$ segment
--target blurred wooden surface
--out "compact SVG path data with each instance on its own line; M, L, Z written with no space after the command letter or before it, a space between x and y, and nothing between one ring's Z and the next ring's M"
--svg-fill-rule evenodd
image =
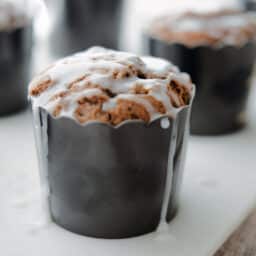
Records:
M256 209L253 213L241 226L231 237L215 255L216 256L256 256Z

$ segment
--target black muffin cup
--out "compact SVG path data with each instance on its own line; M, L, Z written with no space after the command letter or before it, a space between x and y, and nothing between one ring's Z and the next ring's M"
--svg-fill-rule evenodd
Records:
M218 48L214 48L209 46L205 46L190 48L180 44L169 44L150 36L145 36L145 41L147 45L148 53L154 56L165 58L171 61L180 68L181 71L189 73L193 81L196 85L197 91L192 110L191 131L193 134L206 135L215 135L228 133L242 128L245 124L245 115L250 87L250 79L254 69L255 53L255 42L249 42L242 46L225 46Z
M96 45L100 45L108 48L117 49L118 47L118 41L120 18L122 4L122 0L62 0L64 1L59 5L62 6L62 11L58 11L58 18L54 28L50 36L50 45L53 57L61 57L80 51L87 49L89 47Z
M32 49L32 38L33 30L31 25L26 27L20 28L14 30L8 31L0 31L0 115L5 115L21 110L27 106L27 84L30 78L30 69Z
M188 121L190 114L190 106L180 111L175 119L168 118L170 125L167 129L161 128L161 119L156 120L149 124L138 121L128 121L116 128L104 123L92 123L82 126L73 120L65 118L54 119L41 108L39 112L41 123L41 140L48 141L47 157L46 162L47 170L43 170L49 183L49 204L50 214L54 222L72 232L93 237L111 239L117 239L137 236L155 231L159 225L167 181L167 171L172 173L170 197L167 197L169 202L166 220L170 221L175 215L178 205L179 192L183 171L183 165L186 148L187 136L189 132ZM39 150L42 154L39 158L47 154Z
M243 0L244 5L246 10L249 11L256 11L256 1L254 0Z

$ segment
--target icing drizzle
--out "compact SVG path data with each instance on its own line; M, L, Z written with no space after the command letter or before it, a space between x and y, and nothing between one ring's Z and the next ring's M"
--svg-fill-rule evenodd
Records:
M31 98L34 106L41 107L56 118L67 117L77 120L74 114L78 106L78 101L83 98L89 98L95 96L100 96L103 92L107 91L112 94L103 102L101 111L110 111L115 108L120 100L125 100L136 103L144 107L148 113L151 121L162 115L175 116L178 111L190 103L184 101L180 91L187 93L189 99L191 99L194 91L194 87L188 75L179 71L177 67L162 59L150 57L139 57L130 53L114 51L98 47L94 47L88 50L63 59L57 62L36 77L31 83L29 87ZM149 96L164 106L165 113L160 113L148 98L143 96ZM176 85L176 90L171 90L167 88L173 83ZM61 105L58 115L54 115L54 111ZM134 92L138 87L144 92Z
M185 13L160 17L153 21L149 29L149 33L161 39L171 43L173 42L185 44L184 45L193 47L203 45L212 45L216 47L219 47L227 45L233 45L237 46L246 44L249 40L255 40L256 30L256 23L255 21L256 17L255 13L249 12L244 12L232 10L222 10L222 11L206 13L189 12Z

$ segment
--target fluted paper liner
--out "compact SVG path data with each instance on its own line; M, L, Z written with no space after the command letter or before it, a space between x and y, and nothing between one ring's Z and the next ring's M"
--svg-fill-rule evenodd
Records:
M89 236L101 238L123 238L136 236L155 231L161 221L170 221L174 216L178 206L178 194L183 172L183 166L188 130L188 121L191 107L186 107L177 114L176 118L164 117L147 124L141 121L127 121L117 127L113 127L107 124L97 122L89 123L83 126L70 119L65 118L55 119L41 109L35 116L35 125L40 128L37 133L39 140L38 145L40 146L39 157L41 163L41 178L44 190L50 192L46 196L49 201L49 208L52 219L61 226L73 232Z

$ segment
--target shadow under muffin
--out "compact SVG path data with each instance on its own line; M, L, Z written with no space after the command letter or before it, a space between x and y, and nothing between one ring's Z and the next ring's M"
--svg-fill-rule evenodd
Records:
M173 42L168 42L148 33L144 35L144 40L149 53L154 56L165 58L171 61L185 72L189 73L193 81L196 85L197 91L192 109L191 130L192 134L205 135L215 135L229 133L237 130L245 126L246 122L246 113L248 98L250 91L250 82L254 68L256 48L254 39L248 39L247 43L240 45L224 45L217 47L210 45L188 46L183 43Z

